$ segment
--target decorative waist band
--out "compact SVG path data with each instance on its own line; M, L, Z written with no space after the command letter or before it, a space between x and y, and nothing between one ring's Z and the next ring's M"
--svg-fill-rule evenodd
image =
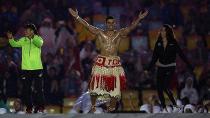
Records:
M106 67L114 67L121 66L120 57L116 56L104 56L98 55L95 59L95 65Z

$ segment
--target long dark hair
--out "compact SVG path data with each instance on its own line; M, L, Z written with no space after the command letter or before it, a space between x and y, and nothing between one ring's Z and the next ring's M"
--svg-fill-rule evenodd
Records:
M166 38L168 42L175 41L176 41L174 34L173 29L170 25L166 24L163 25L163 26L165 29L166 34ZM162 39L161 32L158 37L158 41L162 41Z

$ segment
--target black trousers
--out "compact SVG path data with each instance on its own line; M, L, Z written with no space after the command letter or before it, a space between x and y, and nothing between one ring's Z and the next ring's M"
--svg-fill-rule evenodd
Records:
M44 109L45 98L44 97L44 88L43 90L44 83L43 74L42 70L23 70L22 73L21 80L23 85L22 92L22 100L23 102L29 110L33 108L34 105L35 107L35 109Z
M157 90L160 101L163 108L165 108L166 107L165 102L165 100L163 92L165 92L169 98L170 100L173 104L174 105L176 105L176 102L170 89L169 88L171 77L173 76L175 69L175 67L158 67L157 74Z
M2 100L5 104L7 100L7 96L5 92L6 88L5 81L6 81L3 76L4 75L0 75L0 102ZM1 74L1 73L0 72L0 74Z

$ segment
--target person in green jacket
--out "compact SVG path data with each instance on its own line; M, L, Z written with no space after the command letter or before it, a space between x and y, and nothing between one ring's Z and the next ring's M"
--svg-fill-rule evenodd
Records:
M43 44L43 39L39 36L35 25L33 24L27 24L25 27L25 36L24 36L18 40L15 40L11 32L7 32L7 36L9 40L9 44L13 47L21 48L22 50L22 59L21 66L22 74L21 79L23 84L22 99L23 103L26 105L26 112L31 114L34 106L34 113L41 112L43 112L44 108L44 102L43 81L43 71L42 73L43 67L41 57L41 48ZM33 87L32 85L33 82Z

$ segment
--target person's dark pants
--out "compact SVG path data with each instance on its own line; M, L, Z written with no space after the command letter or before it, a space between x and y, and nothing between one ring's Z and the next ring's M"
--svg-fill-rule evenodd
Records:
M21 79L23 84L22 93L22 100L24 104L25 104L27 108L27 112L31 112L33 107L34 105L35 107L35 112L37 112L39 110L43 110L44 108L44 103L45 103L43 86L44 83L43 74L42 70L23 70Z
M170 100L173 104L174 105L176 105L176 102L170 89L169 90L170 82L170 81L174 73L175 69L175 67L158 67L157 74L157 90L160 101L163 108L166 108L164 95L163 92L165 92L168 96Z
M7 100L7 98L5 91L5 87L6 89L5 85L5 81L7 81L3 78L4 77L0 75L0 101L3 101L5 104Z

